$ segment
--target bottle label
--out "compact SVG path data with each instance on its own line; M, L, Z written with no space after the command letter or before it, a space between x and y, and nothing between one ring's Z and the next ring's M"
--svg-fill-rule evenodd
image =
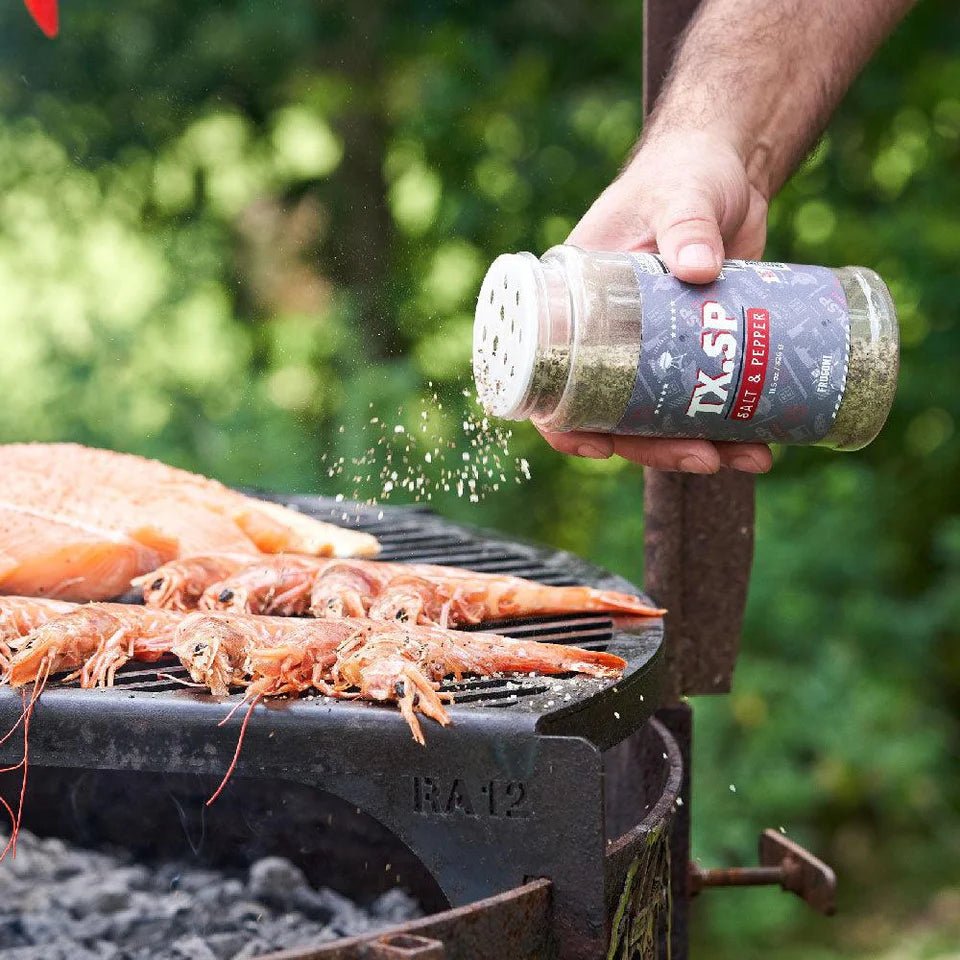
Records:
M846 296L834 271L819 267L737 260L725 261L719 279L710 285L694 285L675 280L657 255L633 254L642 303L642 344L638 370L629 404L616 432L630 434L800 444L817 442L828 433L839 407L846 379L849 350L849 323Z

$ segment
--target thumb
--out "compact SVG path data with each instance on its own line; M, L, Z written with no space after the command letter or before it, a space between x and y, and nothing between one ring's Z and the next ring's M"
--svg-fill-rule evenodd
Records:
M668 198L654 221L658 250L672 273L679 279L694 283L710 283L719 275L724 255L723 243L718 222L718 213L708 196L694 192L685 192L675 197Z
M573 229L565 242L589 250L611 251L635 249L642 234L646 232L648 241L653 239L649 230L644 231L638 220L636 208L633 198L623 187L622 181L618 179L601 194Z

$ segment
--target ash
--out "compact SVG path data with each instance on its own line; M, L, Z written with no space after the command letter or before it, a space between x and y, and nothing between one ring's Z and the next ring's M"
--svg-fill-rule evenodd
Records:
M21 831L15 856L0 863L0 955L6 960L244 960L285 948L318 946L342 937L359 935L422 915L416 902L398 887L383 894L364 908L328 888L312 889L299 868L283 858L271 857L255 861L245 873L227 874L170 862L151 868L134 862L128 855L91 851Z

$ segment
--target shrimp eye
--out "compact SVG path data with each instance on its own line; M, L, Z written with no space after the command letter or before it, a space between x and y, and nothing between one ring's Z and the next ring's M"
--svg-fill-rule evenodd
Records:
M401 699L405 696L405 684L403 680L397 680L394 685L394 690L397 697Z
M396 612L396 618L399 622L404 623L408 622L409 618L409 614L406 610L401 608Z
M219 602L228 602L233 599L234 595L233 591L229 589L225 589L221 591L218 597Z
M336 610L337 602L336 598L329 598L327 602L327 606L329 610Z
M160 589L163 585L163 579L158 577L151 585L150 590L156 591Z
M202 642L196 642L194 648L194 656L198 656L201 655L204 649L204 646Z

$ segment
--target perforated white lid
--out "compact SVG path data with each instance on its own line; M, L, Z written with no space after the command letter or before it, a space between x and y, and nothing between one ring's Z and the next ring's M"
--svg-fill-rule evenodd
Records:
M531 253L501 255L491 265L482 284L476 309L473 340L473 367L480 403L489 414L503 418L522 419L521 409L532 379L538 343L541 306L540 262Z

